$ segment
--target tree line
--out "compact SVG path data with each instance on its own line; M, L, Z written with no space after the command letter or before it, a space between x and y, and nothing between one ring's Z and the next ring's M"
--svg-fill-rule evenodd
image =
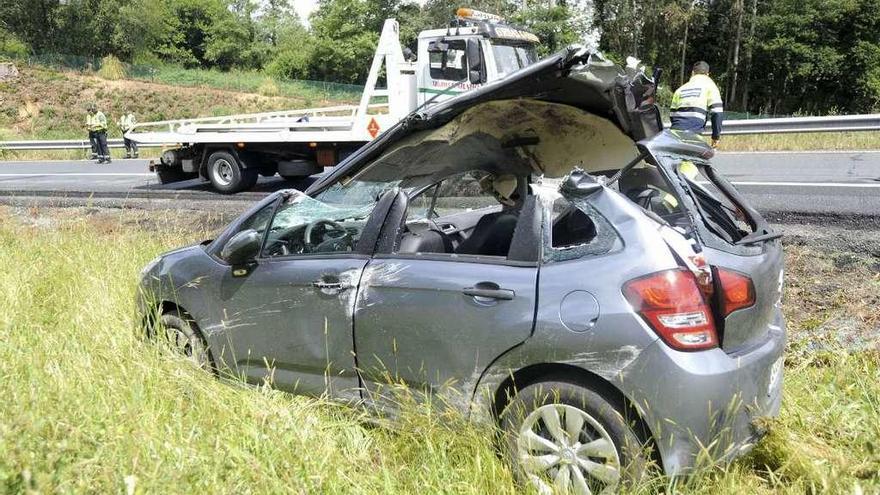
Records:
M21 0L0 4L0 50L7 52L54 53L101 57L109 54L136 64L173 64L193 68L261 70L277 77L363 83L384 19L395 18L400 22L402 43L414 48L418 31L446 26L457 7L468 6L503 15L511 22L535 32L542 40L542 55L599 32L598 48L618 62L632 54L650 66L663 69L663 82L671 88L687 80L691 63L706 59L725 96L726 109L775 114L865 113L880 108L880 3L876 0L465 0L428 0L422 6L412 0L321 0L306 24L296 16L290 0Z

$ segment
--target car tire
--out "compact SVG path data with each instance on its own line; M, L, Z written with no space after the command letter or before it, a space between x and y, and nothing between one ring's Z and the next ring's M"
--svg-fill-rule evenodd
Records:
M503 449L521 482L532 485L540 493L617 493L621 487L634 485L644 477L649 457L636 432L630 427L622 413L623 407L614 403L591 389L565 382L547 381L526 386L515 395L500 416Z
M200 368L209 371L213 369L210 351L197 326L190 316L178 310L172 310L163 314L160 319L161 323L158 337L163 338L163 340L173 352L188 359Z
M227 194L231 194L250 189L256 184L260 173L255 169L245 168L239 160L232 154L226 151L215 151L209 157L207 165L207 175L214 188L219 192Z

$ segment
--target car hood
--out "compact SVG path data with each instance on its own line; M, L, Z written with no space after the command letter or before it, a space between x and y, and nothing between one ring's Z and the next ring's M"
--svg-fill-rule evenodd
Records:
M351 177L391 146L414 133L440 127L477 105L493 101L519 99L531 99L554 104L562 104L577 108L608 120L634 141L650 137L662 130L659 110L654 103L656 83L641 70L634 67L621 67L599 55L579 46L571 46L504 78L437 104L416 110L380 136L360 149L306 191L310 195L318 193L345 177Z

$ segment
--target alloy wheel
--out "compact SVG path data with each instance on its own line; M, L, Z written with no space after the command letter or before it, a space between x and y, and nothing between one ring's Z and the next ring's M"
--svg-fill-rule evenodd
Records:
M176 353L187 358L200 368L207 369L209 366L209 359L207 350L199 337L193 333L189 334L177 328L171 327L166 327L166 331L167 341L172 350Z
M517 441L517 453L520 463L528 478L542 494L559 493L571 493L581 495L614 493L619 485L621 476L620 459L613 441L601 424L588 413L576 407L565 404L546 404L531 412L524 420Z

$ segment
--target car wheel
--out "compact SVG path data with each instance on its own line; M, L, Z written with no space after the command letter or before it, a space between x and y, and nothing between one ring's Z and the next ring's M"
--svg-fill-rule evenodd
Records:
M172 351L191 360L197 367L207 370L211 370L211 357L207 346L197 329L195 322L188 316L178 310L174 310L161 315L161 326L164 330L165 341Z
M213 186L218 191L224 193L235 193L252 188L257 182L259 175L258 170L246 168L230 153L225 151L216 151L209 156L207 167L207 175Z
M501 415L501 425L504 436L503 446L521 481L532 484L539 493L605 494L618 492L621 487L633 484L641 479L647 464L647 458L638 437L615 406L599 394L587 388L563 382L543 382L524 387L511 401Z

